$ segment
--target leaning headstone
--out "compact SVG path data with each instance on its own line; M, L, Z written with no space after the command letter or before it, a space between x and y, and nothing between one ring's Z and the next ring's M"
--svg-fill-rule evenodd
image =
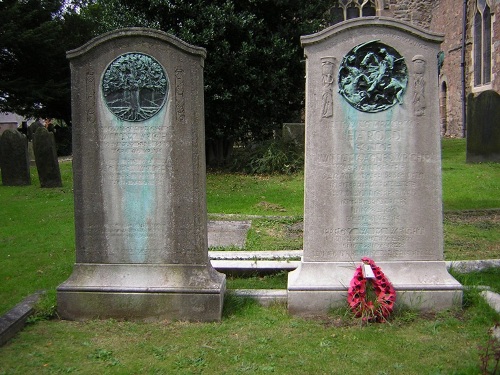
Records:
M58 288L58 310L61 317L78 320L100 318L151 320L219 321L221 317L226 277L212 268L208 255L205 180L203 74L205 50L188 44L166 33L140 28L119 30L99 36L78 49L68 52L72 74L73 152L76 243L76 263L71 277Z
M443 37L392 19L367 17L342 23L316 34L302 37L306 59L306 136L304 250L300 267L288 275L288 309L294 315L323 315L332 307L345 306L349 284L362 257L372 258L393 284L398 293L396 304L423 309L443 310L461 301L462 287L447 271L443 251L440 143L437 80L437 54Z
M469 94L467 101L467 146L466 161L469 163L492 162L500 162L500 94L492 90L481 92L476 98L473 94Z
M41 121L39 121L38 119L36 120L28 126L27 131L27 133L28 141L32 141L34 137L34 135L39 128L44 128L44 126Z
M0 123L0 136L4 131L9 130L16 130L18 127L18 123L16 122L2 122L4 123Z
M28 153L28 143L25 135L16 130L9 129L9 130L4 131L0 137L0 163L2 182L4 186L19 186L30 185L31 183L30 167Z
M35 161L41 186L43 188L51 188L62 187L62 182L55 141L53 133L44 128L38 128L33 136L33 148L35 157Z

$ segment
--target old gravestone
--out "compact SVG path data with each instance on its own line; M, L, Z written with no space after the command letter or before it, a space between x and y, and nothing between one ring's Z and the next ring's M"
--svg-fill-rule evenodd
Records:
M293 142L301 146L304 146L305 138L305 127L304 123L283 123L282 128L282 139L286 142Z
M142 320L163 320L220 321L225 287L225 276L215 271L208 259L205 178L203 75L204 49L192 46L168 34L154 30L133 28L115 31L96 38L78 49L68 52L72 73L73 148L76 242L76 263L71 277L58 288L58 312L64 319L116 318Z
M38 128L33 136L33 148L35 157L35 161L41 186L43 188L49 188L62 187L62 183L55 142L54 134L43 127Z
M466 161L469 163L492 162L500 162L500 95L496 92L492 90L481 92L476 98L473 94L469 94L467 101L467 146Z
M304 251L300 267L288 276L288 309L294 315L323 315L332 307L345 305L349 283L362 256L370 257L379 265L398 291L397 304L404 304L423 309L445 309L461 301L461 285L447 273L443 256L440 143L437 91L437 54L443 37L392 19L367 17L342 23L313 35L302 37L306 58L306 137Z
M27 137L20 132L16 130L9 129L4 131L0 137L0 163L2 183L5 186L22 186L31 184L30 165L29 163Z

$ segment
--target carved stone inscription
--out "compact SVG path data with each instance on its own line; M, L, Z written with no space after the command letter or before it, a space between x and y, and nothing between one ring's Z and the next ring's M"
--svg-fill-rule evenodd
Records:
M125 123L118 121L109 121L107 125L100 125L102 156L101 160L102 184L105 188L108 211L112 212L106 225L102 228L88 228L90 235L100 230L104 230L109 241L114 244L109 249L116 249L127 255L129 261L136 262L144 262L146 256L156 258L166 247L161 234L166 228L166 219L163 211L158 211L157 208L168 187L168 163L166 159L168 147L168 127L162 126L152 119L146 122L136 123Z
M402 147L408 130L412 125L411 120L395 120L391 121L369 120L346 121L342 125L342 143L348 145L337 152L325 152L317 154L317 167L322 171L318 178L328 192L335 211L339 213L330 225L324 226L320 235L324 237L324 243L335 243L335 254L344 258L367 256L382 258L402 258L406 255L408 243L418 243L429 234L428 228L423 224L410 219L410 209L413 197L418 194L425 178L423 166L436 160L437 155L410 151ZM331 249L325 248L323 255L320 248L315 252L316 256L331 256ZM425 253L426 249L418 249Z
M131 186L154 185L157 179L165 177L166 167L165 161L158 157L163 153L166 146L167 136L166 128L153 129L146 127L131 126L123 126L119 128L103 127L102 132L102 145L107 148L109 156L114 153L114 157L108 157L107 161L102 167L104 171L103 177L115 184L121 186Z

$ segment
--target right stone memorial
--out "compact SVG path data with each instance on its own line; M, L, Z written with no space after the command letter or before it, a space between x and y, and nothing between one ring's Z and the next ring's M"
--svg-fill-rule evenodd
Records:
M426 310L440 310L462 303L462 286L447 272L443 251L440 131L439 126L437 54L443 36L388 18L367 17L341 23L316 34L302 37L306 60L306 152L305 175L304 251L300 267L288 275L288 310L295 315L324 315L332 308L346 305L347 290L355 268L363 257L369 257L378 263L397 291L396 305Z

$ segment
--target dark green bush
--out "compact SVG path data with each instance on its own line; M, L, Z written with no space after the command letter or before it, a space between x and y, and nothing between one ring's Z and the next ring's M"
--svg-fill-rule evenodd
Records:
M252 174L272 174L276 173L291 174L303 170L304 166L304 147L294 142L287 142L280 139L274 139L254 144L241 148L236 148L234 151L231 169L234 172L240 172Z

